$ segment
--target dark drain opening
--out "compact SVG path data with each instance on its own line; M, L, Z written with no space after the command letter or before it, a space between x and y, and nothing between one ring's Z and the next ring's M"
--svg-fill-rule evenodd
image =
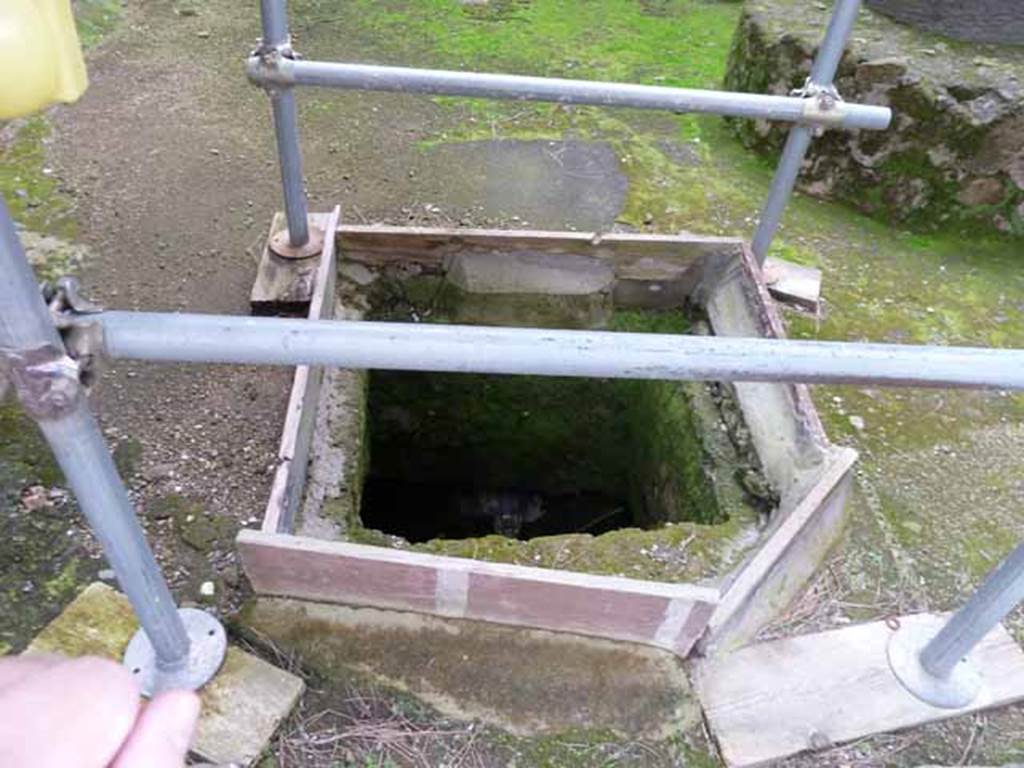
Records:
M655 528L669 521L721 522L725 516L720 511L685 384L668 382L377 371L370 375L368 422L369 467L361 502L361 524L417 543L437 538L460 539L497 534L520 539L571 533L600 534L626 527Z
M413 543L439 538L454 539L473 538L494 534L526 540L531 538L569 533L586 533L597 535L634 524L626 500L614 498L601 493L551 494L523 489L474 489L465 487L409 482L370 477L364 488L362 520L365 526L401 536Z

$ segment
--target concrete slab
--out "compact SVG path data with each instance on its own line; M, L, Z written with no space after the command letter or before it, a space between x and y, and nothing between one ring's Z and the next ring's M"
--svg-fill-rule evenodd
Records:
M368 675L385 685L412 693L447 716L467 720L476 719L523 736L557 733L583 728L608 729L635 739L667 739L699 721L699 709L682 664L670 652L628 643L611 642L569 634L494 625L481 622L288 599L260 597L250 602L240 613L241 624L288 653L294 652L304 666L332 680L344 680L347 674Z
M201 692L202 710L192 751L200 757L215 763L233 763L243 766L250 765L262 753L280 722L288 715L304 688L304 682L295 675L278 669L257 657L230 646L225 662L215 678ZM69 656L93 655L120 660L126 646L139 626L127 598L105 584L97 582L88 586L62 613L40 632L25 653L54 653Z
M893 619L755 644L702 662L698 669L698 693L710 726L728 766L735 768L768 764L805 750L822 749L869 735L898 730L1010 703L1024 698L1024 653L1002 626L996 626L969 655L983 674L983 687L974 702L960 709L941 709L922 702L903 687L890 670L886 650L892 631ZM927 613L900 617L894 626L905 628L936 620Z
M456 286L470 292L496 294L584 295L610 291L615 280L615 274L612 265L584 255L508 251L504 252L472 252L458 254L452 258L447 278Z
M598 141L497 139L434 145L430 152L433 167L449 169L456 182L445 186L445 203L451 207L478 210L481 217L517 218L533 227L544 229L574 228L607 231L613 227L625 203L629 182L621 166L619 154L611 143Z
M822 272L818 269L774 258L767 258L763 266L764 279L772 296L778 301L791 304L814 313L821 309L821 294Z

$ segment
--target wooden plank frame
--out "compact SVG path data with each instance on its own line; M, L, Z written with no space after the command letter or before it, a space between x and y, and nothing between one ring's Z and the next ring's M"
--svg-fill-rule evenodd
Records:
M244 529L236 540L246 571L257 593L414 611L443 616L549 629L654 645L685 656L701 634L719 598L717 589L685 584L671 584L473 560Z
M275 470L268 501L260 530L272 533L290 530L304 490L315 421L315 413L323 378L323 367L299 366L295 370ZM318 260L308 313L309 319L328 319L333 317L335 302L336 264L336 238L327 237ZM330 214L314 214L309 217L313 223L322 225L328 233L336 229L340 215L340 207L336 207Z
M829 445L806 386L780 383L735 384L735 391L768 476L783 494L776 520L752 555L715 585L674 584L488 562L290 535L294 518L290 511L267 516L261 530L243 530L236 541L243 566L257 594L379 607L568 632L653 645L686 657L696 647L706 653L741 644L775 616L806 582L843 528L843 506L857 452ZM611 265L615 274L614 299L625 306L663 306L666 299L678 304L680 294L704 306L716 334L784 337L783 325L749 246L736 238L559 232L464 230L342 225L335 228L342 258L372 266L414 264L425 270L443 270L454 255L479 252L517 258L527 254L583 254ZM300 489L306 473L293 450L274 489ZM298 373L289 412L300 400ZM297 415L285 427L294 431Z

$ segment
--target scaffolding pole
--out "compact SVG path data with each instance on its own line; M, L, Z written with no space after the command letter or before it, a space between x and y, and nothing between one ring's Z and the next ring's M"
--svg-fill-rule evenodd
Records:
M804 124L793 126L790 130L752 241L752 251L759 264L763 264L794 187L813 135L814 127ZM803 90L807 95L824 99L842 105L835 93L833 82L849 36L856 20L861 0L837 0L823 41L813 64L810 76Z
M287 89L296 86L312 86L369 91L400 92L480 98L519 100L713 114L741 118L753 118L849 128L885 129L891 120L891 111L884 107L836 102L828 109L821 109L819 99L580 80L409 68L361 64L298 60L280 58L269 61L264 57L250 57L248 72L251 81L260 85Z
M82 325L97 324L102 338L103 352L114 358L175 362L293 365L322 365L351 368L611 378L846 383L898 386L1024 389L1024 350L880 344L735 337L677 335L358 321L337 321L213 315L107 311L71 320Z
M285 210L288 227L287 240L289 245L296 253L308 255L302 249L310 242L307 202L303 185L302 159L298 136L297 111L293 88L278 84L267 89L271 102L282 184ZM261 0L262 39L261 44L254 57L268 61L287 60L292 56L285 0Z
M68 356L18 240L5 203L0 199L0 362L28 415L36 421L143 627L126 654L126 665L135 672L145 693L174 688L198 688L213 676L222 661L227 641L222 627L211 615L190 609L177 610L148 544L80 384L78 365Z
M971 652L1024 598L1024 544L1020 544L992 571L964 604L936 631L926 626L901 627L891 636L887 650L889 664L897 679L912 693L923 701L942 708L957 709L968 705L976 699L982 688L983 680L977 660L971 658Z

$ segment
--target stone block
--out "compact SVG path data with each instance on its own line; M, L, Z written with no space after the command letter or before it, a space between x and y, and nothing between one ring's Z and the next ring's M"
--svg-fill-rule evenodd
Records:
M243 766L251 765L267 746L277 727L293 708L305 686L300 677L279 669L257 657L234 647L229 647L224 663L214 679L201 690L202 709L192 750L197 756L215 763L233 763ZM128 643L138 627L137 619L126 597L101 582L94 582L78 595L30 644L25 653L49 653L74 657L91 655L120 660Z

